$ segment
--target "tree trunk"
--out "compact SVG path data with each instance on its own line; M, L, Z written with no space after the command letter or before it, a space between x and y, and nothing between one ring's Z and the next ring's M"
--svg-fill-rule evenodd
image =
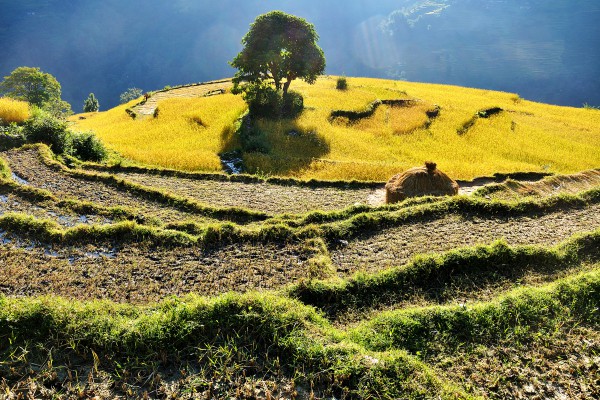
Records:
M289 79L284 83L283 88L283 94L286 95L290 86L292 80L290 79Z

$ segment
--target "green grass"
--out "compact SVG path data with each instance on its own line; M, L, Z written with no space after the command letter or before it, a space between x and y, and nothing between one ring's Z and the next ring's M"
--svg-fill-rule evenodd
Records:
M508 338L516 342L530 339L535 335L543 335L558 329L562 323L597 327L600 320L598 305L600 301L600 271L596 270L564 279L540 288L525 288L517 289L490 302L485 302L469 305L453 305L384 312L352 331L351 337L372 351L383 351L396 348L406 349L413 353L425 353L441 347L450 352L457 346L476 344L487 344Z
M381 365L372 366L365 362L365 351L359 346L343 341L343 334L336 331L313 309L292 300L268 294L252 294L243 295L232 294L209 299L190 296L183 299L172 299L150 307L138 307L102 302L79 303L52 297L29 299L15 299L0 297L0 337L11 339L0 346L0 353L5 362L0 367L16 363L5 361L11 354L18 353L22 347L69 348L71 353L88 354L94 361L96 367L114 371L130 363L147 366L149 370L138 372L148 374L161 363L160 354L169 349L166 360L207 361L209 367L199 375L204 379L220 375L233 379L245 369L268 375L280 374L295 377L299 383L318 391L338 395L344 393L351 398L360 398L377 393L386 393L386 398L403 395L413 398L428 394L467 398L460 390L445 382L426 366L403 352L391 352L381 356ZM219 357L225 347L235 354L234 359L242 365L255 365L231 371L227 369L227 360ZM285 360L285 365L278 365L280 360Z
M8 298L0 295L0 344L1 370L34 360L39 349L66 348L72 357L86 355L94 367L115 373L132 365L142 366L138 373L148 375L167 364L197 363L209 365L199 375L204 379L221 375L234 380L246 370L267 376L279 374L294 377L298 384L329 395L357 398L437 397L446 398L470 398L468 394L442 378L419 359L441 348L449 352L459 344L492 343L507 337L520 342L550 332L565 324L583 324L596 327L600 319L598 308L600 285L600 271L596 269L542 287L518 289L490 301L469 305L440 306L385 312L353 329L343 331L335 328L313 308L291 299L268 293L230 294L208 299L195 296L166 300L158 304L145 306L119 305L107 301L82 303L54 297L26 298ZM233 357L222 357L225 347ZM31 349L31 354L22 353L23 348ZM24 358L18 360L11 358L19 354Z
M499 240L490 245L456 249L440 254L414 257L410 262L384 271L338 279L329 251L334 243L405 224L440 219L453 215L485 219L531 217L590 207L600 201L600 189L538 198L515 197L512 201L467 197L411 199L398 204L375 207L360 205L341 210L272 216L243 209L208 207L180 196L121 180L109 174L69 170L53 158L47 147L37 146L46 165L79 178L102 182L121 190L183 210L219 217L221 222L184 221L157 226L134 210L61 199L47 191L11 182L8 166L0 157L0 193L8 193L41 207L50 205L84 214L104 215L120 222L103 225L80 225L65 229L53 221L10 212L0 215L0 230L18 241L80 247L102 243L157 247L198 247L198 255L233 244L252 243L295 244L309 271L304 280L274 291L234 293L210 297L170 297L158 303L138 305L101 301L81 301L53 296L0 296L0 391L9 395L52 396L57 398L93 396L143 398L148 390L153 397L172 387L173 398L189 396L220 398L262 397L246 387L249 383L268 386L263 395L294 397L351 399L442 398L475 398L481 389L471 387L468 377L458 379L440 366L439 359L475 354L480 346L519 348L563 332L583 328L597 332L600 325L600 230L595 226L557 246L510 246ZM288 185L360 185L364 183L330 182L233 177L127 167L124 171L200 179L231 180ZM95 171L116 172L125 167L92 167ZM105 392L90 388L95 381L106 385ZM31 387L46 388L28 393L24 382ZM463 300L454 291L471 294ZM499 369L492 372L505 375L511 371ZM143 260L135 268L144 269Z
M375 274L359 274L351 278L339 281L326 281L308 280L289 288L288 294L306 304L315 306L333 317L342 312L397 303L411 298L416 293L425 293L435 301L444 301L444 293L448 287L457 284L461 277L470 276L471 286L466 290L475 290L484 286L488 282L493 282L504 279L516 281L526 273L534 271L540 273L561 270L590 261L597 262L600 258L597 250L600 246L600 229L577 237L552 248L533 246L510 247L506 243L499 241L489 246L481 246L459 249L438 255L418 256L408 264Z

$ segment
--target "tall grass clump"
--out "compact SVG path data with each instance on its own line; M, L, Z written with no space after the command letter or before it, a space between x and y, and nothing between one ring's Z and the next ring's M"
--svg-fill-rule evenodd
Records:
M11 177L11 171L9 166L7 162L2 158L0 158L0 179L10 179Z
M25 122L30 116L30 107L27 102L11 99L12 98L0 97L0 125L8 125L12 123L16 123L19 124Z

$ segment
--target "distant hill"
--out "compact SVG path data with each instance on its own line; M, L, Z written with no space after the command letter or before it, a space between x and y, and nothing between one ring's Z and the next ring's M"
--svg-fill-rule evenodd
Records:
M585 102L600 105L600 53L596 50L600 32L600 3L596 0L558 0L550 2L538 0L381 0L377 1L359 0L344 3L309 0L298 2L275 0L224 0L217 2L134 0L125 2L114 0L25 0L16 2L3 1L0 17L0 45L4 52L0 60L0 75L5 76L19 65L38 66L56 76L63 86L64 97L78 111L90 91L96 94L103 110L115 106L121 93L131 86L152 90L171 84L219 79L234 74L227 63L240 50L240 41L256 15L276 8L302 16L315 24L327 57L327 73L354 76L388 77L419 81L454 84L515 92L528 99L558 104L578 106Z

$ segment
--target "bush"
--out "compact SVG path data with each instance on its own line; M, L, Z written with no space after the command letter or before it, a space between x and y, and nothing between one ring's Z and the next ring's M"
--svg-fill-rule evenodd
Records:
M28 142L37 143L43 143L48 145L56 154L67 154L71 153L73 140L72 133L68 130L66 121L57 118L44 111L38 110L33 117L25 123L25 136Z
M281 91L277 91L274 87L264 84L252 84L248 85L243 89L244 93L244 98L249 107L250 116L275 119L281 117L292 118L296 116L302 111L304 106L302 94L290 90L287 94L283 95Z
M0 126L0 151L8 150L9 149L19 147L26 143L26 140L24 134L24 130L22 126L18 126L16 123L12 123L7 126Z
M281 112L282 116L289 118L293 118L300 114L304 107L303 96L299 93L294 91L290 91L282 96L282 110Z
M72 155L84 161L101 161L107 156L107 152L104 146L93 133L77 133L73 134L72 145Z
M90 93L88 97L85 101L84 103L83 110L85 112L98 112L99 110L99 103L97 99L93 93Z
M130 88L123 92L120 96L120 103L123 104L127 103L140 97L144 94L143 93L142 89L138 88Z
M336 89L341 90L347 90L348 86L347 79L346 77L340 77L337 79L336 88Z
M249 84L244 91L244 99L248 105L250 114L255 117L275 118L279 116L281 105L281 96L275 88L267 84Z

